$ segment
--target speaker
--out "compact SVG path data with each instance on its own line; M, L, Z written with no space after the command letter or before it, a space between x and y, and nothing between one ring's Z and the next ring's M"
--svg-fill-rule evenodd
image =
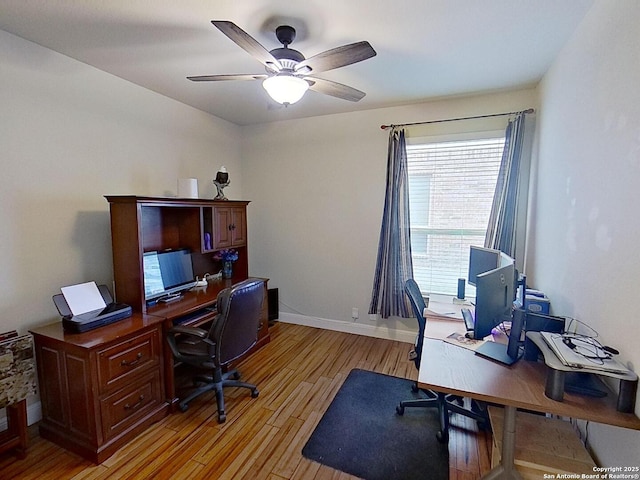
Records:
M279 315L279 299L278 288L272 288L267 290L268 298L268 318L269 322L271 322L278 319Z
M457 298L461 300L465 299L465 280L464 278L460 278L458 279L457 290Z

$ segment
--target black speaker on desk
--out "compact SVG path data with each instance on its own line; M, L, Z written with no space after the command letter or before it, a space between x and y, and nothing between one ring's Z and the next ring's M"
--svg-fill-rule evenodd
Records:
M278 319L279 315L279 299L278 288L273 288L267 290L268 296L268 320L270 323Z

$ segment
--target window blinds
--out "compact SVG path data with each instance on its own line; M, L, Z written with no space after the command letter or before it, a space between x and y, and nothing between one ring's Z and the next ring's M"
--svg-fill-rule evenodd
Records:
M504 145L504 136L480 139L407 145L409 186L412 254L415 279L424 293L456 294L458 278L467 278L469 245L483 246ZM468 290L468 296L473 296L475 292Z

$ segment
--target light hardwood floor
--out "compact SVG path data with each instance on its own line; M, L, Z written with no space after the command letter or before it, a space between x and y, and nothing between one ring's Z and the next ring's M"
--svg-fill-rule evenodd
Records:
M217 423L215 400L211 392L194 400L186 413L176 412L157 423L100 465L95 465L39 437L36 424L29 428L30 442L26 460L18 460L10 453L0 454L0 479L153 479L213 479L282 480L286 479L343 480L356 478L303 458L300 452L337 391L351 369L359 368L416 380L418 372L407 357L410 344L275 322L271 330L271 342L240 365L239 369L244 379L258 385L261 395L253 400L245 389L230 389L226 392L227 420L222 426ZM489 433L479 432L472 420L453 414L450 435L450 480L473 480L489 470L491 437Z

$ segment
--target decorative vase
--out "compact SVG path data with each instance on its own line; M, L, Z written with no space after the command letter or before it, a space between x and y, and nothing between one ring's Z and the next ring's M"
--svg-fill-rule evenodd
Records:
M233 262L229 261L223 261L222 277L225 279L229 279L232 278L233 272Z

